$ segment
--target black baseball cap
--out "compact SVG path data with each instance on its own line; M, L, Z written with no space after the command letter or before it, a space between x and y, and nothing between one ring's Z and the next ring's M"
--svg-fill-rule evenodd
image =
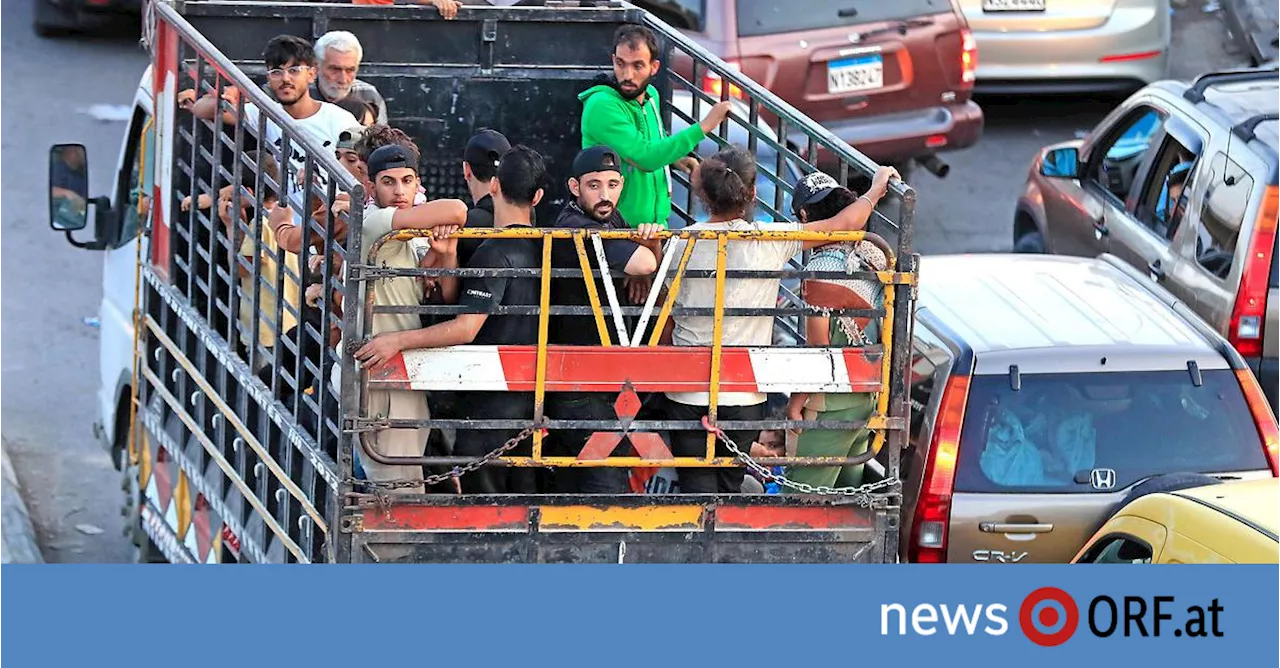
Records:
M492 129L483 129L470 138L464 150L463 160L474 167L486 164L496 168L502 156L511 149L511 145L504 135Z
M597 145L583 150L576 156L572 164L571 175L574 179L579 179L586 174L590 173L608 171L621 171L622 161L616 152L607 146Z
M367 162L368 173L371 178L388 169L405 168L412 168L416 174L418 170L417 158L411 150L398 144L390 144L378 148L370 155Z
M807 175L798 181L794 188L792 202L792 213L798 218L802 208L821 201L841 185L834 178L822 172L816 171Z

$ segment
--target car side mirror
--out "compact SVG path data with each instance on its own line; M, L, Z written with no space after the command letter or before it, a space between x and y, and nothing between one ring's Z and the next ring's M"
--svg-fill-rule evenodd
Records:
M89 205L87 152L83 144L56 144L51 147L49 155L49 220L51 228L57 231L69 232L84 229L88 223L88 209Z
M1077 148L1071 147L1052 149L1045 153L1041 161L1040 171L1041 175L1052 178L1076 178L1078 171L1079 152Z

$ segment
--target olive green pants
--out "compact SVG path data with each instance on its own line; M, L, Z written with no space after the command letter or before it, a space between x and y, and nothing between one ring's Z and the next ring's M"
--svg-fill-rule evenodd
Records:
M834 430L810 429L802 432L797 442L796 457L829 457L850 458L867 452L871 441L871 431L865 428L852 430ZM838 467L790 467L785 474L790 480L815 486L856 486L861 484L864 464ZM858 406L853 408L821 412L815 418L819 420L844 421L850 422L867 420L872 410L871 406ZM795 490L785 489L794 494Z

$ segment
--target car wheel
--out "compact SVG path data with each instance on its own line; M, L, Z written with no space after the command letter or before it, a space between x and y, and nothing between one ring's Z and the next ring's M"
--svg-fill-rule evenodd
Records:
M34 0L33 23L34 30L38 36L49 38L66 36L80 27L75 13L53 4L52 0Z
M1025 253L1042 254L1046 252L1043 237L1041 233L1037 231L1024 233L1015 240L1013 250L1016 253Z

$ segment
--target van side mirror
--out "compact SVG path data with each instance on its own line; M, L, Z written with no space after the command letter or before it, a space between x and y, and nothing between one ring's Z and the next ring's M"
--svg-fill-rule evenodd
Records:
M1056 148L1044 153L1041 162L1040 171L1041 175L1052 178L1076 178L1078 173L1079 152L1077 148L1072 147Z
M89 189L87 155L85 147L81 144L56 144L50 148L49 159L49 217L51 229L68 232L84 229L88 225Z
M109 240L115 237L112 232L117 220L108 197L89 198L89 174L86 148L81 144L56 144L51 147L49 155L49 224L53 230L65 233L68 242L75 247L90 250L103 250L110 247ZM71 233L88 227L91 206L94 218L94 239L86 242L75 239Z

